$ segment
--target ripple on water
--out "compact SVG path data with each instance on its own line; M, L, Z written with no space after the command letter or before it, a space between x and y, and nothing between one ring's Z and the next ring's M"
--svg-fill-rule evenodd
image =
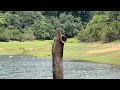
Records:
M11 58L9 58L9 55L3 55L5 56L0 56L0 78L3 79L52 79L52 61L48 59L42 58L37 58L30 56L24 56L26 55L19 56L21 55L14 56ZM120 66L112 65L101 64L86 62L78 62L70 61L66 61L63 63L64 69L64 78L67 79L113 79L119 79L120 77Z

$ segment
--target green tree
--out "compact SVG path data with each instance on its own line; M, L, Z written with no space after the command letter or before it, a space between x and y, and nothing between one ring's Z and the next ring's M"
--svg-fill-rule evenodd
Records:
M119 18L120 16L118 11L108 11L104 12L100 12L99 15L97 11L97 14L93 16L93 17L87 25L85 29L81 31L78 35L78 38L82 41L90 41L88 42L98 41L100 40L104 42L111 42L115 40L120 39L120 20Z
M82 41L87 41L91 42L98 41L100 37L99 33L101 30L102 22L101 24L102 20L102 16L100 15L95 15L92 19L91 21L90 19L90 21L87 25L85 29L81 31L78 35L78 38Z
M41 18L35 20L34 24L32 26L33 32L34 30L34 34L36 37L36 39L51 39L52 37L52 31L53 27L52 26L47 20L44 16L41 15Z
M83 29L83 26L81 21L79 17L75 18L74 16L70 14L66 15L67 14L64 13L60 14L59 20L60 24L60 27L64 29L66 33L66 36L69 38L77 36L78 32Z

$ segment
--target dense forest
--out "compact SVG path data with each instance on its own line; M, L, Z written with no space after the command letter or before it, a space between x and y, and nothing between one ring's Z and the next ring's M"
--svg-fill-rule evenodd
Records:
M120 38L120 11L0 11L0 41L7 41L5 42L12 40L18 41L37 40L48 40L53 39L53 36L55 28L62 28L65 32L67 38L71 38L75 37L79 39L80 41L85 42L91 42L100 41L107 42L111 42L115 40L119 40Z

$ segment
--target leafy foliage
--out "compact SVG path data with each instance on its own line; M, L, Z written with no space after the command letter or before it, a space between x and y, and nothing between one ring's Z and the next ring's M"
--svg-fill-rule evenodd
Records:
M102 13L103 14L98 14L93 17L87 25L85 29L83 30L78 34L79 40L83 41L87 41L92 42L96 41L111 42L115 40L120 39L120 22L119 18L120 16L118 11L107 11L109 12L104 12L104 14Z
M53 39L54 32L56 28L62 28L65 32L67 38L79 37L78 38L79 40L85 42L91 42L100 41L107 42L111 42L115 40L120 39L120 11L0 11L0 41L11 41L9 40L22 41L33 40L35 39L40 40Z

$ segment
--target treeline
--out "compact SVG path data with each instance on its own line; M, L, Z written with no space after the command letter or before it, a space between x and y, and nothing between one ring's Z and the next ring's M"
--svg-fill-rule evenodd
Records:
M85 28L82 30L80 32L78 36L81 41L86 42L93 42L97 41L110 42L117 40L120 40L120 11L104 11L102 12L97 12L89 22L86 27L87 28Z
M44 39L42 40L49 39L53 39L54 29L60 27L58 28L63 28L65 30L67 38L68 37L72 37L77 36L77 35L81 29L82 31L83 26L81 20L82 19L78 16L76 17L69 11L70 12L56 11L1 11L0 14L0 41L7 41L14 40L21 41L32 40L36 39L39 40ZM84 21L85 23L85 20Z
M77 37L80 41L87 42L92 42L99 41L110 42L115 40L120 39L120 12L118 11L0 11L0 41L8 41L13 40L18 41L37 40L35 39L40 40L53 39L54 32L55 28L61 28L65 30L66 37L69 38Z

